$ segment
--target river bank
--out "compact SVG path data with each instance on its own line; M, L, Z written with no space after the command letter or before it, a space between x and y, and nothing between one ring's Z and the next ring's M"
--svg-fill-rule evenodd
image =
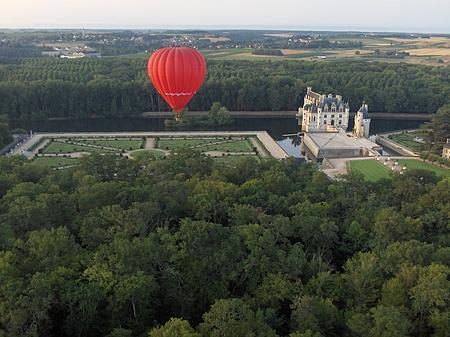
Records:
M296 117L298 111L230 111L230 115L234 118L291 118ZM433 114L425 113L395 113L373 112L369 113L369 117L374 120L379 119L404 120L431 120ZM163 112L144 112L139 116L146 118L169 118L173 117L173 113L169 111ZM187 117L202 117L207 115L208 111L187 111L182 114ZM351 112L349 117L354 117L356 112Z

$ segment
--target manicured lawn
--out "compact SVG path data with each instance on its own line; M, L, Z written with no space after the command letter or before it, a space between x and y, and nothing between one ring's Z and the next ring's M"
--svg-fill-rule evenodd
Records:
M55 157L37 157L37 158L33 160L33 163L39 166L54 168L66 166L78 165L79 164L79 160L75 158Z
M402 133L390 135L388 138L395 142L404 146L414 151L418 152L422 151L422 150L425 145L425 143L419 142L415 140L415 136L421 138L419 134L415 132L402 132Z
M94 152L98 152L102 153L111 152L110 150L103 149L99 149L91 147L79 145L68 143L53 141L43 150L43 153L49 154L66 153L83 152L87 152L91 153Z
M252 152L253 148L249 140L239 138L235 139L231 139L220 137L213 137L209 138L171 138L173 139L166 138L162 138L158 141L157 146L158 148L166 150L177 150L183 148L191 148L202 152L213 151L236 152Z
M87 144L105 147L109 147L114 148L120 150L135 150L140 148L143 142L143 139L116 139L118 140L112 139L75 139L74 142L86 143Z
M222 141L224 139L208 138L204 139L198 138L185 138L187 139L179 138L162 138L158 140L157 145L158 148L168 150L177 150L183 148L190 148L190 147Z
M205 152L208 151L212 151L217 150L215 151L232 152L252 152L253 148L249 140L231 140L223 143L217 144L213 144L206 146L198 147L197 149Z
M365 180L372 182L375 182L381 179L390 177L390 170L377 161L375 160L354 160L347 163L350 170L358 171L364 175Z
M450 177L450 169L449 169L442 167L437 166L426 162L423 162L419 160L409 159L402 159L397 161L402 165L408 167L406 168L411 170L416 169L422 169L431 171L435 173L436 175L441 176Z
M138 150L131 153L131 156L136 159L140 159L148 154L151 154L157 158L162 158L166 155L165 154L163 151L156 149L146 150L142 149L144 150Z
M91 149L88 147L66 143L59 142L55 141L54 141L50 143L49 143L47 147L43 150L43 152L48 154L59 153L64 153L83 152L90 152Z

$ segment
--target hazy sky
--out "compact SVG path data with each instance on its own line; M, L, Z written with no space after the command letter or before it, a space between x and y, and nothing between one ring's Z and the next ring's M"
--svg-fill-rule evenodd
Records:
M82 28L128 28L204 27L213 26L217 27L256 28L370 30L450 33L450 0L0 0L0 27L5 28Z

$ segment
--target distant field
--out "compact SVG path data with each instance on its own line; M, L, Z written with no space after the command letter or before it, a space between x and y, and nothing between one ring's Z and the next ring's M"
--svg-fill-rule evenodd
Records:
M419 169L428 170L433 172L437 175L439 176L450 177L450 169L449 169L425 162L419 161L421 160L407 159L402 159L397 161L402 165L408 167L406 168L411 170L415 169Z
M441 56L445 57L450 56L450 47L448 48L444 48L440 47L442 48L427 48L409 49L405 51L409 52L411 55L416 56Z
M381 179L386 178L390 178L390 170L377 161L375 160L370 159L366 160L354 160L347 163L350 170L360 172L364 177L366 181L375 182Z
M217 37L211 36L208 36L200 38L200 40L209 40L214 43L219 42L229 41L230 39L231 38L223 37Z
M417 64L422 64L439 66L449 64L450 62L450 39L446 37L440 37L408 39L386 38L374 36L361 37L343 36L331 38L330 41L338 41L363 42L363 48L333 49L282 49L284 56L256 55L251 54L253 49L245 48L210 50L201 51L207 59L228 60L274 60L272 61L287 60L300 61L306 59L315 58L318 62L340 59L364 59L368 61L396 63L403 62ZM389 51L404 51L408 52L412 55L403 58L375 57L370 57L375 49L379 49L382 53ZM355 55L355 50L359 50L360 55ZM316 58L318 56L326 56L326 58Z

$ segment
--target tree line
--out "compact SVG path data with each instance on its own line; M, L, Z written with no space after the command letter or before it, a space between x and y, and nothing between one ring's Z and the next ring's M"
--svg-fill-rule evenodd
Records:
M222 164L193 151L185 150L164 160L141 156L139 160L97 155L84 158L80 167L54 172L17 157L0 158L0 336L59 336L98 336L259 337L391 337L424 336L444 337L449 335L449 248L450 180L440 179L426 171L413 171L374 183L365 183L360 175L350 174L339 180L330 180L311 165L298 165L295 161L255 160L247 158L231 166Z
M413 112L434 113L442 106L449 103L450 91L450 67L430 67L415 65L355 61L315 62L299 61L215 61L208 61L208 74L205 83L188 107L192 110L207 111L214 102L219 102L232 111L271 111L296 110L300 107L307 85L320 92L342 94L349 102L354 112L364 99L369 105L372 112ZM151 85L146 74L146 58L127 58L114 58L71 60L49 59L32 59L16 64L0 67L0 114L8 114L11 119L18 120L42 119L58 117L82 118L96 116L127 116L139 114L146 111L161 111L169 109Z

